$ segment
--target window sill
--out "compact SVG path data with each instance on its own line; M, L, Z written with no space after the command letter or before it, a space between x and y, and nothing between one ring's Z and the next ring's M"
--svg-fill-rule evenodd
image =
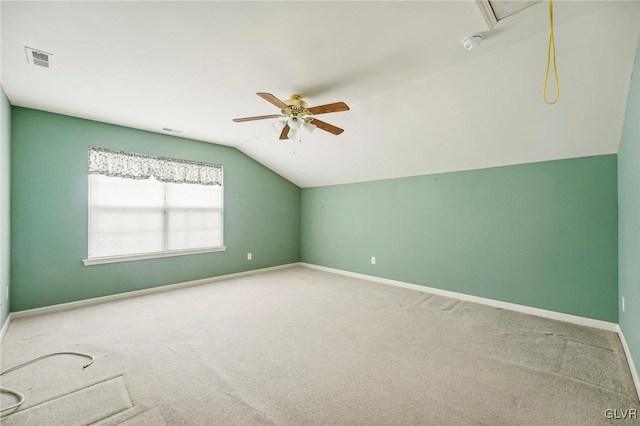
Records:
M123 262L159 258L205 253L226 251L226 246L221 246L219 247L215 247L199 249L176 250L172 251L138 254L99 257L86 259L82 260L83 264L87 266L102 264Z

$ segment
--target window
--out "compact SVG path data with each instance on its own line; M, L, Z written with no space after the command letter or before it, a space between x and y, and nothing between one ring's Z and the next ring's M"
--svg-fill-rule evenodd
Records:
M96 148L89 148L89 243L87 264L105 263L117 261L224 250L223 237L223 191L221 166L180 160L158 158Z

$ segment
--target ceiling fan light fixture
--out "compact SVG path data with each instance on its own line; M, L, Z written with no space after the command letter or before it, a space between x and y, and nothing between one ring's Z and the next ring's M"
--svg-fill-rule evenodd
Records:
M278 119L272 123L273 128L280 133L279 139L283 140L285 139L300 140L302 127L309 133L313 132L316 127L321 129L334 135L341 135L345 130L315 118L316 115L350 110L348 106L345 102L336 102L329 104L308 108L306 102L298 95L292 95L290 98L283 102L273 95L265 92L258 92L257 95L280 109L280 113L276 114L246 117L233 119L234 122L243 122L270 119Z
M296 116L293 116L288 119L288 123L289 127L293 130L297 130L298 129L302 126L303 120L300 118Z
M317 128L317 126L313 124L308 122L304 122L303 124L303 128L310 134Z
M298 129L292 129L289 131L288 138L289 140L294 141L299 141L301 140L300 135L301 137L301 131Z

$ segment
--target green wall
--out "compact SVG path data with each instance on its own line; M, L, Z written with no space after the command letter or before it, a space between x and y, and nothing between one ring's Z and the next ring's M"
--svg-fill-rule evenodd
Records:
M545 309L617 323L617 212L616 155L607 155L487 169L314 188L303 188L301 198L301 258L304 262ZM370 256L376 256L377 264L370 264Z
M296 186L233 148L153 133L24 108L12 107L11 236L11 311L17 311L187 281L299 261L299 215L300 189ZM227 252L211 253L90 266L84 266L81 260L87 258L87 149L90 145L146 154L216 163L224 165L225 241ZM253 252L253 261L246 261L247 252Z
M5 321L9 314L10 303L10 299L7 299L7 292L10 282L10 175L11 171L10 162L11 126L11 107L4 91L0 83L0 299L1 303L0 312L0 328L4 325Z
M11 236L11 311L15 311L300 261L613 322L618 320L617 156L610 155L316 188L301 189L232 148L22 108L11 108ZM89 266L81 262L87 255L87 149L90 145L155 155L221 163L225 168L225 252ZM246 252L253 252L254 261L246 261ZM377 256L377 265L370 265L370 256Z
M626 312L619 311L619 323L622 329L637 368L640 368L640 48L636 53L635 61L627 105L625 119L618 157L619 231L619 295L625 298Z

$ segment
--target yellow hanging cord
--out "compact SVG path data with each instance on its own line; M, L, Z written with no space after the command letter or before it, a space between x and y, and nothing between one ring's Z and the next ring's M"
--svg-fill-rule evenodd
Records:
M560 92L556 60L556 54L554 34L553 27L553 11L552 0L549 0L549 19L550 29L548 51L547 59L547 63L544 82L543 95L543 101L548 105L552 105L558 102L560 94ZM548 81L551 58L551 52L553 49L553 62L555 81L556 91L556 95L555 100L549 101L546 96L547 92L547 85Z

